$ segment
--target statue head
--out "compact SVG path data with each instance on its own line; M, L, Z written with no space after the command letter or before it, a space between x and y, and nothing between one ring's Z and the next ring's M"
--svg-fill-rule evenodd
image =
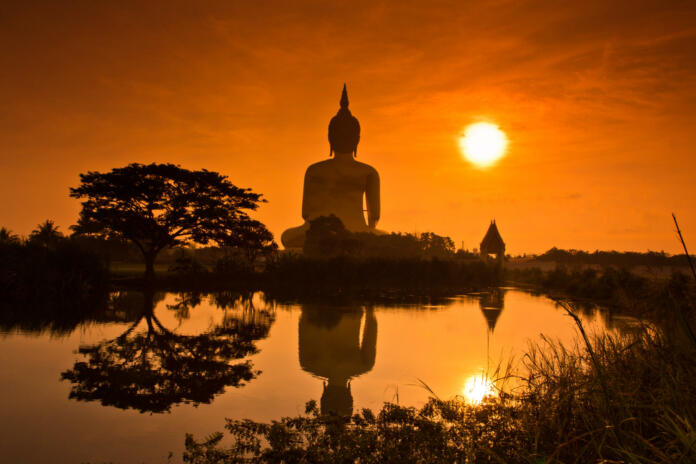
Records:
M347 94L346 85L344 84L342 95L340 102L340 108L338 112L330 121L328 132L328 137L331 149L331 153L352 153L355 155L357 151L357 147L360 137L360 125L357 119L353 116L348 108L349 103Z
M352 415L353 409L353 399L349 382L345 382L333 385L330 378L328 385L325 383L320 403L321 413L324 414L334 414L342 416L348 416Z

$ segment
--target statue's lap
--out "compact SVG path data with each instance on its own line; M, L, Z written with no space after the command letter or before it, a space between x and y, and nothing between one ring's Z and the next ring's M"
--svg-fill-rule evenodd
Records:
M281 236L281 241L283 245L286 249L302 249L304 245L306 233L309 228L309 224L307 223L300 226L291 228L284 231Z

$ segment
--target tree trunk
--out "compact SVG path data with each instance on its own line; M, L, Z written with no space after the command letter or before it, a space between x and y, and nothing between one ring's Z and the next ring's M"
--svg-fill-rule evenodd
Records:
M146 267L145 272L145 279L148 283L152 283L154 280L154 265L156 253L150 252L145 254L144 259L145 257L145 263Z

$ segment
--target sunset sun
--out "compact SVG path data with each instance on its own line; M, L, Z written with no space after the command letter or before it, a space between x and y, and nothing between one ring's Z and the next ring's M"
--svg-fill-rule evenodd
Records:
M504 155L507 144L507 138L504 132L499 129L497 125L484 122L480 122L468 126L459 140L460 148L467 160L479 167L487 167L493 164Z
M469 404L476 405L480 404L486 398L491 397L496 395L495 387L488 377L482 374L480 374L468 378L465 385L462 389L462 393L464 397Z

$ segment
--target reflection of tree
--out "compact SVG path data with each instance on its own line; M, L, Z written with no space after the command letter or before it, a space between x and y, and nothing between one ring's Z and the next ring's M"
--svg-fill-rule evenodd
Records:
M201 304L202 297L200 292L182 292L177 294L175 303L171 304L167 304L167 308L175 312L175 317L180 323L190 317L190 310L195 307Z
M227 386L240 386L256 377L260 373L253 370L252 363L248 360L230 363L257 352L254 342L267 336L273 319L272 315L263 319L263 324L255 324L243 320L229 321L207 332L196 335L183 335L172 332L163 326L153 311L154 292L146 291L143 295L143 309L139 318L119 337L93 345L80 347L79 353L87 359L75 363L72 369L62 373L62 378L73 383L70 398L85 401L99 401L103 404L124 409L132 408L144 412L160 412L169 411L172 405L180 403L208 403ZM147 331L136 331L144 320L147 327Z

